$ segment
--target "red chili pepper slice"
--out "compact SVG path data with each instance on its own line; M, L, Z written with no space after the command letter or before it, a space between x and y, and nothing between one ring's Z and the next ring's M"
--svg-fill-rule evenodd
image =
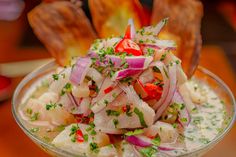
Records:
M113 89L113 87L111 86L109 87L105 89L104 90L105 95L106 94L112 91Z
M76 133L76 138L77 142L84 142L83 134L81 130L77 130Z

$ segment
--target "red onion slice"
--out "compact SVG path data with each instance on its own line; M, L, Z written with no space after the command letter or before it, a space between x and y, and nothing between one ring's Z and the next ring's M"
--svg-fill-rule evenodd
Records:
M84 79L89 67L90 67L91 63L92 63L90 58L89 57L85 57L83 58L79 58L76 63L72 70L70 77L70 81L76 85L78 85L82 83Z
M173 63L172 66L169 66L169 81L170 81L168 93L164 101L157 111L155 116L155 120L157 120L162 114L171 102L172 99L176 90L177 83L177 79L176 74L177 73L176 64Z
M103 75L102 77L101 73L99 73L96 69L92 68L89 68L87 72L86 76L89 76L94 82L95 80L96 85L99 87L101 84L103 80Z
M138 73L142 72L142 69L129 69L131 68L122 70L116 72L112 78L112 80L118 80L128 77L138 74Z
M126 139L126 141L136 146L145 147L147 147L152 146L152 142L148 138L143 136L144 137L138 136L127 136Z

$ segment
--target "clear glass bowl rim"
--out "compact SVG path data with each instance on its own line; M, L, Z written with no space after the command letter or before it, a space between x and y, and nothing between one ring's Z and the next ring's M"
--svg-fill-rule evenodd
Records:
M72 153L59 148L51 144L45 142L40 139L27 129L20 120L17 114L16 99L20 91L23 87L25 85L35 76L36 76L40 73L45 71L47 66L48 67L57 66L57 64L53 61L49 63L38 68L26 76L19 84L15 90L15 91L12 98L12 113L14 118L17 123L27 136L28 136L32 139L38 144L48 149L56 154L59 154L63 156L76 156L78 157L78 155ZM227 128L213 140L207 144L200 148L190 152L187 152L183 154L181 154L181 156L185 156L197 153L204 149L205 148L212 146L211 145L216 143L220 141L230 130L233 126L236 118L236 106L235 99L233 94L227 85L216 75L210 71L203 67L199 66L198 65L197 71L199 71L209 76L221 85L226 91L229 95L230 99L231 99L234 111L233 112L233 116Z

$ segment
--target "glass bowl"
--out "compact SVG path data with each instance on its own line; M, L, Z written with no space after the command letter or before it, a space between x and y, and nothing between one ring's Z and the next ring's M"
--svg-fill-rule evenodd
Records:
M63 150L54 146L51 144L47 143L39 138L31 132L26 128L24 120L20 116L18 109L19 105L23 103L27 98L26 94L29 90L32 85L38 81L43 77L52 73L58 66L54 61L53 61L37 69L25 77L18 86L15 91L13 96L12 103L12 112L15 119L18 124L27 136L35 143L41 148L48 153L54 156L82 156L78 154L72 154L71 152ZM232 93L225 83L214 74L206 69L202 67L198 67L194 75L194 78L200 81L207 83L217 94L225 103L226 110L228 114L229 122L222 132L213 140L209 143L191 152L184 153L180 156L188 156L194 157L201 156L216 145L229 131L232 127L234 123L235 119L235 113L236 107L234 97Z

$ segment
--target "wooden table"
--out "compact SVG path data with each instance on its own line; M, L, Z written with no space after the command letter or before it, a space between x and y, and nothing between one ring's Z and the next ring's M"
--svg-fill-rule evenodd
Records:
M17 125L12 116L11 109L11 100L0 103L0 157L14 157L18 156L27 157L37 156L38 157L48 157L48 155L38 148L23 132ZM236 87L235 76L233 71L226 57L221 49L217 47L213 46L208 46L203 49L200 65L204 66L216 74L226 82L231 89L235 96L236 92ZM204 156L207 157L234 157L236 156L235 152L236 148L236 124L228 135L215 147Z

